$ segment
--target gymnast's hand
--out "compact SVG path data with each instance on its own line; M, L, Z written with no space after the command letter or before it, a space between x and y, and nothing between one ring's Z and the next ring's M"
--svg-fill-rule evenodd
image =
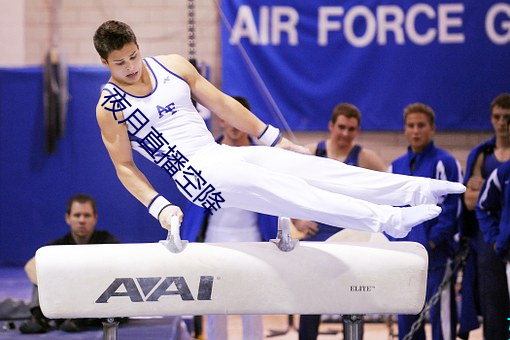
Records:
M303 146L295 144L290 141L286 138L282 137L278 143L277 142L276 147L279 147L287 150L305 154L310 154L309 150Z
M179 223L182 223L183 217L183 213L179 207L175 205L169 205L162 210L159 216L159 221L162 227L170 231L171 227L171 218L174 216L178 216L179 220Z

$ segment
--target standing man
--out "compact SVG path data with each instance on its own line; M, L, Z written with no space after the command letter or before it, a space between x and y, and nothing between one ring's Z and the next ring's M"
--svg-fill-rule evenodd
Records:
M333 110L331 118L328 126L330 133L329 138L314 144L310 144L306 146L311 153L317 156L330 158L353 166L357 166L378 171L385 171L386 167L380 157L373 151L362 147L354 142L360 133L361 117L361 113L357 107L349 103L340 103ZM339 228L313 221L297 220L293 220L295 227L300 231L306 235L303 241L324 241L339 231ZM299 325L299 340L310 340L317 339L321 315L301 315Z
M339 103L333 110L332 114L328 127L330 134L329 138L314 144L309 144L305 146L310 152L316 156L330 158L344 163L350 165L378 171L385 171L386 167L381 159L374 151L362 147L354 142L359 135L361 127L361 113L357 107L349 103ZM323 241L342 229L324 224L311 221L299 220L294 220L293 222L297 229L306 234L305 241Z
M251 242L268 241L276 236L278 221L277 217L260 214L237 208L224 208L211 215L204 213L204 208L188 202L185 212L185 218L181 227L182 238L190 241L201 242ZM239 147L255 145L251 137L224 121L220 121L224 132L216 140L219 144ZM207 315L207 340L228 340L227 315ZM262 340L264 336L262 315L241 315L244 340ZM250 105L244 97L233 97L245 107L250 110Z
M461 168L459 162L448 152L435 146L433 140L435 132L435 112L428 106L421 103L415 103L407 106L404 111L404 133L409 143L407 153L393 161L390 167L392 173L432 178L458 182L462 180ZM453 236L457 233L461 202L460 196L451 194L445 197L444 201L439 204L442 209L441 214L436 218L425 222L417 226L405 237L398 240L417 242L423 245L428 252L429 257L426 298L427 302L437 292L449 265L449 260L452 255ZM437 340L454 340L456 323L454 301L453 281L441 294L441 299L430 309L430 317L432 328L432 339ZM398 315L399 339L403 339L409 332L414 322L418 319L418 315ZM423 324L411 339L426 339ZM390 236L390 240L396 240Z
M481 188L485 181L496 168L510 159L510 135L507 123L510 118L510 93L503 93L494 98L490 106L490 117L494 132L494 137L476 146L470 153L467 160L465 184L467 188L464 197L464 204L461 233L470 243L470 252L463 275L462 300L462 309L460 315L460 334L464 339L468 339L469 331L478 327L478 320L476 314L476 306L479 302L483 323L483 333L485 339L498 340L508 340L507 327L501 327L507 323L507 312L509 308L509 298L507 289L506 264L496 254L492 246L485 241L479 229L478 222L474 210L479 197ZM478 286L478 294L474 287Z
M478 203L475 209L481 231L487 244L491 245L497 256L501 259L505 261L507 267L510 260L510 167L510 161L507 161L493 171L482 187L482 192ZM508 295L499 291L501 299L505 299ZM509 317L510 313L509 310L504 314ZM508 326L503 328L508 330Z
M79 194L72 196L68 201L65 217L65 221L71 230L66 235L51 242L46 245L72 245L95 244L108 244L119 243L119 240L107 231L97 230L95 228L98 218L95 200L91 196L84 194ZM20 329L21 333L45 333L51 328L50 324L50 320L43 315L39 304L39 300L34 257L25 264L25 269L29 278L34 285L30 309L32 316L30 320L20 325ZM99 319L68 319L59 321L58 325L60 329L68 332L78 332L91 325L101 327L101 323Z
M500 267L502 263L506 270L506 279L507 289L504 289L502 282L500 288L496 291L490 293L494 297L500 297L493 302L498 305L497 309L502 312L504 307L509 308L503 315L499 316L499 320L507 319L510 315L509 287L510 251L510 163L509 160L495 169L486 180L482 188L478 203L475 209L479 224L480 231L486 244L491 247L498 259L496 263ZM508 324L499 325L499 330L492 319L490 323L494 327L492 331L502 335L497 339L509 339L510 335ZM503 274L497 273L488 274L492 277Z

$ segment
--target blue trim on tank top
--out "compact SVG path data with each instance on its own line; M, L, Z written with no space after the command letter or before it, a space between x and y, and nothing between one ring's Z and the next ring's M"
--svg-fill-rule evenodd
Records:
M129 92L124 90L117 85L110 81L107 83L112 85L120 90L125 93L132 97L137 98L144 98L148 97L154 93L157 90L158 86L158 80L155 73L147 61L144 58L144 61L152 74L155 80L155 85L153 89L146 95L142 96L138 96L134 95Z
M171 74L185 82L189 87L189 85L184 78L183 78L177 74L173 72L163 65L163 64L153 57L150 57L150 59L151 59L161 66L164 69Z

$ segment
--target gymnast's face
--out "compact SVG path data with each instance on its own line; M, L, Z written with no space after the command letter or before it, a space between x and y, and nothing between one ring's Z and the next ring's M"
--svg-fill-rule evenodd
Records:
M347 117L343 115L339 115L334 123L332 122L329 123L329 129L331 133L331 141L340 147L347 147L351 146L354 140L359 134L360 130L359 123L357 119L353 117Z
M112 51L109 55L107 60L101 59L102 63L110 70L112 78L120 84L129 85L136 83L141 78L143 66L142 58L138 46L134 43L128 43L121 49Z
M73 238L77 244L87 244L94 231L97 221L97 216L94 212L91 202L86 202L82 203L74 201L71 206L70 213L65 216L66 223L69 225Z
M415 113L411 113L406 116L405 124L404 129L404 133L408 141L411 148L414 153L419 153L423 151L432 139L434 135L435 131L435 125L432 123L430 121L426 114L419 112Z

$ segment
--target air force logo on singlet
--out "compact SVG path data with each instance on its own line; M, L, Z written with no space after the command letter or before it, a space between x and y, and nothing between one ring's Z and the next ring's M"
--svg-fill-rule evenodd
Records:
M177 112L176 106L174 102L173 102L165 106L163 106L157 105L157 109L159 116L159 118L161 118L166 115L169 114L173 115L174 114Z

